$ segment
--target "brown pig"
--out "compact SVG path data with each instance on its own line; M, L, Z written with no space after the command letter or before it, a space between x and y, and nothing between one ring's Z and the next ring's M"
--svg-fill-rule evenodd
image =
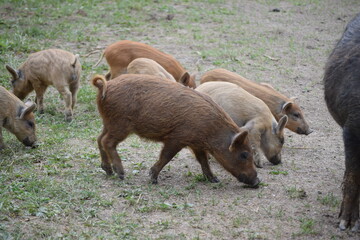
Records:
M280 93L268 84L260 84L249 80L237 74L224 69L215 69L205 73L202 77L200 82L203 83L211 81L221 81L230 82L235 84L241 87L248 92L262 100L269 108L278 122L284 115L288 115L288 121L285 127L294 132L300 134L309 135L312 131L309 127L299 106L291 99Z
M227 114L215 103L209 97L176 83L163 80L157 76L134 74L125 74L107 82L103 76L97 75L92 80L92 84L98 88L97 103L99 112L103 121L103 130L97 139L102 161L102 167L108 175L112 174L114 169L120 179L124 179L124 171L121 160L116 150L116 146L125 139L129 134L134 133L143 138L164 143L159 159L150 169L151 182L157 183L159 173L166 164L184 147L189 147L193 152L202 169L203 173L210 182L219 182L213 174L208 163L208 153L212 154L221 165L240 181L255 187L259 184L251 150L248 139L248 131L244 128L239 128Z
M144 58L137 58L131 62L128 66L127 69L127 73L130 74L145 74L159 76L165 79L167 79L171 81L176 82L176 81L172 75L166 71L163 67L153 60L152 59Z
M172 56L168 54L162 52L155 48L143 43L132 41L127 40L123 40L114 43L110 45L106 48L98 62L94 65L96 66L100 63L103 57L105 57L107 62L110 67L110 72L106 75L106 79L109 80L117 77L121 74L126 73L126 69L130 62L137 58L147 58L151 59L155 61L159 64L168 72L179 82L181 78L183 84L192 88L196 88L195 78L194 74L188 77L190 78L184 79L184 74L188 75L187 72L181 64Z
M30 101L24 103L18 98L13 94L5 89L4 87L0 86L0 105L3 107L0 107L0 150L5 147L2 136L2 128L4 128L15 135L20 142L27 146L34 147L36 146L35 121L33 111L36 107L35 104Z
M255 164L259 167L263 167L260 159L260 148L269 161L274 164L279 164L281 161L281 152L284 141L284 128L287 122L287 115L283 116L278 124L267 105L260 99L252 95L237 85L232 83L218 81L220 82L206 82L197 87L196 90L200 92L208 95L230 115L230 116L238 126L246 126L249 130L249 139L254 151Z
M62 96L65 102L65 117L67 121L71 121L73 117L73 111L77 97L77 92L79 87L81 70L81 65L79 61L78 56L66 51L59 49L48 49L31 54L26 61L22 64L18 70L6 65L6 68L12 76L13 93L22 100L31 92L35 89L36 95L36 102L40 113L44 113L43 101L43 97L46 90L49 85L53 85L59 92Z

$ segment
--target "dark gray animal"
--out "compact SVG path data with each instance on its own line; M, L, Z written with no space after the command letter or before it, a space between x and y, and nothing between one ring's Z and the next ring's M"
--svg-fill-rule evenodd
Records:
M325 99L329 112L337 123L342 127L345 150L345 171L343 183L343 198L339 215L340 219L339 227L342 231L351 226L353 231L359 231L359 205L360 183L360 14L359 14L349 22L341 38L330 55L325 68L324 83L325 89Z

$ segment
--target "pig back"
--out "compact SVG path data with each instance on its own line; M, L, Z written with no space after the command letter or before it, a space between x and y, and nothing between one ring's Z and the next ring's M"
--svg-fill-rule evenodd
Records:
M352 125L352 124L357 125L360 120L360 98L359 94L360 88L360 48L359 44L360 40L360 14L358 14L347 26L341 38L330 55L325 67L324 80L324 90L325 99L329 111L335 120L340 126L344 126L346 123Z
M76 59L75 55L67 51L59 49L47 49L31 54L28 58L26 62L22 65L21 69L24 69L26 78L29 79L39 79L43 82L41 84L52 85L54 80L58 81L65 80L70 81L74 80L78 81L81 73L81 65L78 59Z
M200 85L196 90L202 93L208 94L212 99L226 111L238 126L242 126L251 120L257 119L265 125L271 126L273 117L271 112L267 105L263 101L249 93L242 88L235 84L228 82L217 81L219 82L206 82Z
M99 111L103 118L104 125L110 126L116 131L122 131L121 129L126 128L128 132L133 132L142 137L158 141L163 141L167 138L176 138L186 144L197 142L206 142L209 137L216 135L220 131L228 131L239 132L238 127L224 111L208 97L202 94L174 82L166 81L156 76L132 74L125 74L107 82L105 97L103 101L99 95L98 100Z
M237 74L232 72L225 69L214 69L204 74L200 82L203 83L213 81L221 81L233 83L239 86L251 94L265 102L271 110L276 109L277 111L281 111L281 106L280 108L281 103L286 103L284 102L291 100L286 97L270 87L263 85L257 83L249 80Z
M22 101L15 96L15 95L4 88L5 87L0 86L0 121L5 118L16 114L17 107L20 106L24 105Z
M159 50L149 45L143 43L126 40L122 40L112 44L107 47L104 52L104 55L108 63L111 68L116 68L120 64L124 64L120 67L126 67L132 61L137 58L148 58L153 60L158 63L178 81L186 70L183 67L174 57Z

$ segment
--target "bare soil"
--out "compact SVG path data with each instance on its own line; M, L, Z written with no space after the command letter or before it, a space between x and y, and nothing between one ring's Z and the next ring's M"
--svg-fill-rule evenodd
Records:
M311 3L276 1L272 4L266 4L262 1L230 1L224 3L224 8L235 11L235 16L224 17L221 23L208 19L202 19L198 22L194 22L205 35L206 46L201 41L185 40L181 44L161 29L155 33L134 33L134 38L152 45L176 57L187 69L190 73L197 73L197 80L206 71L215 68L216 56L201 57L201 51L228 51L228 59L222 59L228 69L254 81L269 83L282 93L290 97L297 97L297 102L302 108L308 122L314 132L308 136L298 135L287 130L283 154L283 163L276 167L266 161L264 168L257 170L264 184L258 189L245 188L215 162L210 162L213 170L222 182L220 186L200 182L187 192L169 199L169 203L190 203L192 214L185 213L178 215L171 212L157 212L149 214L140 214L144 225L144 234L151 238L156 238L161 234L178 236L182 232L187 239L197 238L207 239L359 239L359 234L348 231L341 232L338 228L338 213L342 197L341 186L344 170L344 158L341 131L328 113L323 97L323 88L322 81L324 65L331 50L341 35L347 22L356 14L360 4L355 1L342 1L328 0ZM202 172L190 152L183 150L160 175L158 188L174 187L179 190L189 187L189 178L183 179L189 171L196 174ZM140 171L141 176L134 176L131 180L134 185L142 185L148 180L146 174L153 162L145 162L146 170ZM171 227L159 231L151 231L147 228L160 221L171 221ZM104 46L118 40L109 38L102 42ZM160 148L153 149L153 160L155 161ZM156 201L157 197L149 193L147 201ZM121 201L114 207L115 211L124 207ZM189 35L186 29L175 30L181 33ZM206 4L198 2L193 4L205 8ZM180 16L175 15L173 21L182 21ZM137 162L135 154L129 154L132 160ZM156 18L163 18L165 15L155 13ZM184 7L180 4L173 7L180 9ZM329 204L325 199L331 199Z
M275 175L270 172L275 168L268 162L263 169L257 170L265 185L258 189L244 188L215 162L211 164L223 185L217 189L208 184L197 184L193 192L179 199L170 199L170 201L185 201L192 204L196 221L193 216L178 218L170 213L159 213L144 216L149 224L169 218L174 222L174 227L164 231L170 234L184 232L189 239L196 236L202 239L340 239L359 239L359 235L348 231L342 232L338 229L338 210L342 198L341 187L344 170L344 158L341 131L328 113L323 97L323 87L322 83L323 69L328 55L343 31L346 24L357 12L360 3L353 2L325 1L318 4L302 5L300 0L298 6L288 2L278 2L272 5L261 4L253 1L233 1L230 7L242 15L243 24L240 31L232 28L231 16L221 23L230 27L227 32L218 32L220 28L210 20L201 22L200 26L202 30L208 32L208 38L214 38L214 42L203 46L198 42L187 41L182 45L172 44L172 40L161 34L150 36L155 46L177 57L189 71L197 73L197 79L206 71L216 67L213 63L216 57L203 59L196 55L197 51L208 49L217 49L224 45L236 52L236 48L241 49L240 53L247 53L243 48L259 49L261 57L252 57L254 50L249 50L247 55L236 55L235 64L229 64L227 68L251 80L269 83L285 95L298 97L297 103L302 107L308 122L314 132L308 136L302 136L286 130L286 142L283 152L283 162L281 166L276 166L275 170L288 173ZM171 169L163 171L160 175L159 187L174 186L181 188L189 184L182 179L188 170L200 174L200 168L187 151L183 150L181 155L171 163ZM332 195L335 207L320 201ZM227 40L239 39L239 44L226 45ZM306 232L306 225L310 223L310 232ZM241 40L246 41L246 46L241 45ZM232 34L231 31L244 34ZM174 21L180 19L175 15ZM240 27L234 23L234 28ZM135 184L142 184L142 180Z

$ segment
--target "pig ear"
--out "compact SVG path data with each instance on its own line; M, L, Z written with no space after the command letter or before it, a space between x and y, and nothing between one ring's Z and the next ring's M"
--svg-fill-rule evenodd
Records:
M196 88L196 84L195 77L197 75L193 74L190 76L190 83L193 83L193 88Z
M190 81L190 76L188 72L185 72L181 77L179 80L179 84L180 83L185 86L189 86L188 85Z
M6 68L13 77L13 80L15 80L19 78L17 71L8 65L5 66Z
M285 103L282 107L282 108L281 112L285 114L291 107L292 107L293 103L289 101Z
M293 101L297 100L299 98L295 97L291 97L290 99Z
M25 102L25 106L27 107L21 109L19 118L22 119L28 114L34 111L36 107L36 104L31 101L32 100L28 100Z
M284 128L287 123L288 119L287 115L283 115L285 116L281 117L276 128L276 134L280 134L284 129Z
M238 146L242 144L244 142L248 135L248 131L246 130L245 130L241 132L236 134L233 138L230 146L229 149L231 152L235 150L236 148L236 146Z
M242 127L240 128L242 129L250 131L249 132L254 128L255 122L254 121L250 121L248 122Z

